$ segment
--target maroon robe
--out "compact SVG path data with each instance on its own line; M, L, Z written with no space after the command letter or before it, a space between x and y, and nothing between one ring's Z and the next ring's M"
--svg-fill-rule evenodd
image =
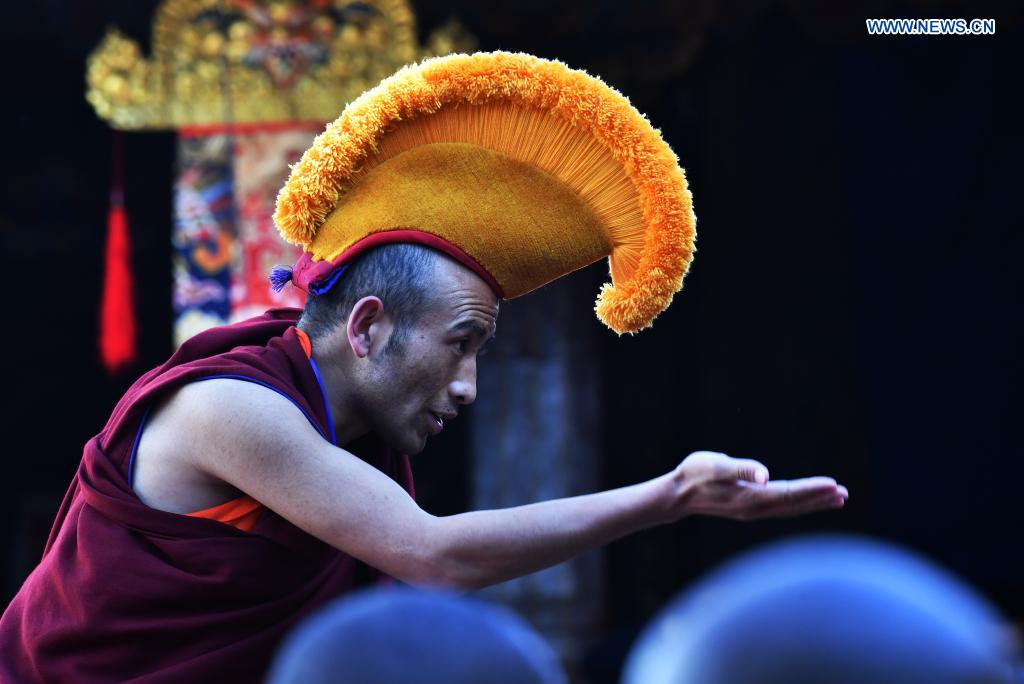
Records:
M327 440L332 433L320 385L293 327L300 311L283 308L237 324L211 329L188 340L165 364L141 377L117 404L104 430L86 444L82 462L59 511L41 561L0 619L0 683L26 682L260 682L281 639L296 622L336 596L383 577L379 572L309 535L266 508L250 533L216 521L156 510L142 503L129 485L129 465L146 410L186 383L214 376L240 376L271 387L293 401ZM388 474L413 495L412 477L407 456L393 452L372 436L346 447Z

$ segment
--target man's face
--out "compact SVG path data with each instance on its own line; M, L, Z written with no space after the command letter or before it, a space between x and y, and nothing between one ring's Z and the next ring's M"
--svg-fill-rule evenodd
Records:
M366 418L374 431L392 447L403 453L412 454L422 451L429 436L440 433L444 421L452 419L461 407L475 401L478 353L495 334L499 300L488 285L469 269L447 258L440 258L436 264L434 301L409 330L405 341L396 351L384 354L382 347L372 355L365 399Z

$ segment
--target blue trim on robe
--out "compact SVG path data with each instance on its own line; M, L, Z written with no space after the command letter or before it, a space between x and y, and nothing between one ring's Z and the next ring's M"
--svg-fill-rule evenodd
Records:
M310 423L324 439L329 438L323 432L312 417L290 396L276 387L257 379L241 375L223 374L197 378L190 382L197 382L214 379L233 379L251 382L270 389L284 397L294 404L302 413ZM323 399L328 423L330 430L330 440L333 445L337 446L334 424L332 418L325 391L318 368L311 357L310 362L319 385ZM147 408L144 414L134 441L128 467L128 484L132 487L134 461L142 433L151 409Z

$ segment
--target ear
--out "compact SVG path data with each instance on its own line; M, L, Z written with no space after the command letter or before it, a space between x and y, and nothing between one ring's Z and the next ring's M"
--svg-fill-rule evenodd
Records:
M390 327L390 323L385 315L382 301L377 296L368 296L361 299L354 304L346 324L348 341L350 346L357 358L363 358L367 356L375 345L379 345L386 341Z

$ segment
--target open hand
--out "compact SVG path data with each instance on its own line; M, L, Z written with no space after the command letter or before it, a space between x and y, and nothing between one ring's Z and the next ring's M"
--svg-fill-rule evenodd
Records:
M674 519L688 515L708 515L739 520L751 520L774 517L789 517L822 510L842 508L848 497L848 490L829 477L811 477L792 480L770 481L767 467L754 460L733 458L717 452L701 451L690 454L670 475L676 493L672 514Z

